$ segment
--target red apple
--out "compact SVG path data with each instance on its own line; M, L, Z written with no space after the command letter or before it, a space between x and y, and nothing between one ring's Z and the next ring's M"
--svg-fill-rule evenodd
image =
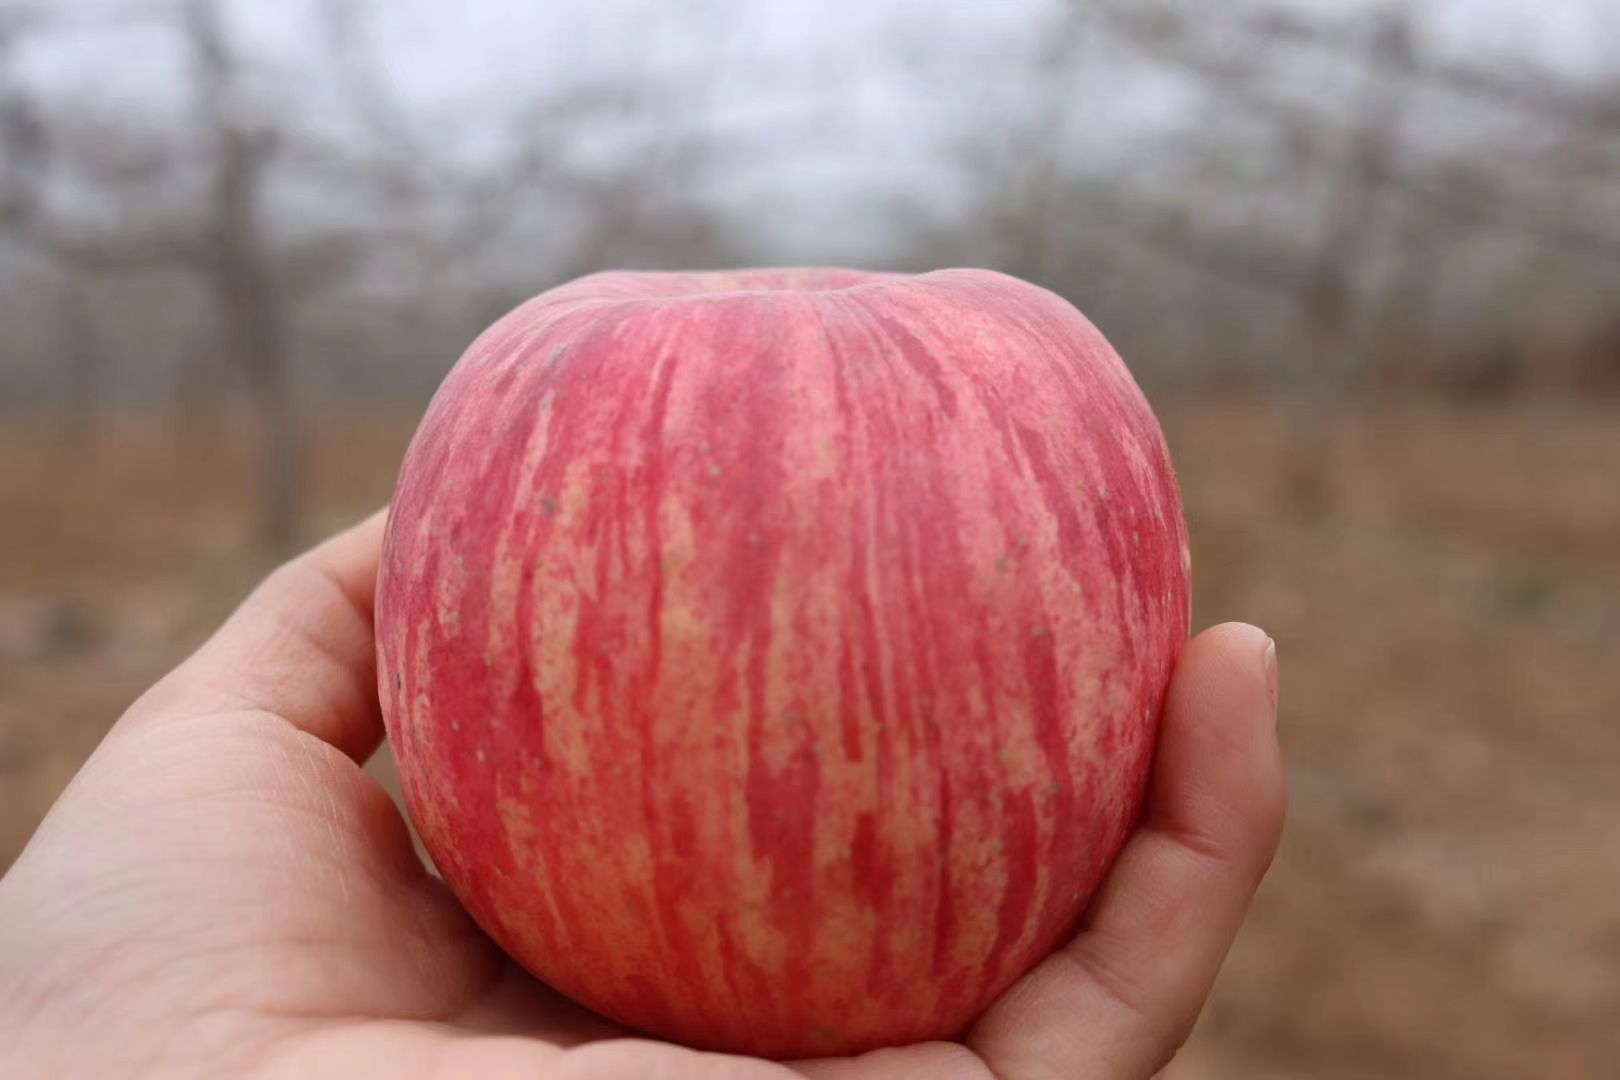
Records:
M529 971L579 1002L636 1028L690 1044L774 1056L821 1055L953 1035L1070 932L1137 817L1168 677L1188 630L1188 554L1178 492L1159 425L1126 369L1096 328L1058 296L1004 275L964 269L910 276L831 270L597 274L542 294L500 320L473 344L440 388L406 456L392 508L376 599L382 703L410 814L445 879L478 922Z

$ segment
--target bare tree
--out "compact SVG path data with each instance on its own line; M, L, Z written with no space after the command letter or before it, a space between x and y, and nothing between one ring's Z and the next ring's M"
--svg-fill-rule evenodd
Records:
M303 445L292 351L292 308L299 295L288 283L319 289L349 269L353 236L330 233L291 243L271 211L272 186L293 165L342 173L342 162L247 93L243 57L229 40L219 0L177 0L155 12L170 23L182 44L189 89L189 120L177 131L154 140L155 153L140 148L141 126L120 122L116 141L60 137L70 129L70 105L50 109L18 88L0 89L0 227L48 266L58 288L60 364L75 410L90 409L102 363L85 282L95 275L171 267L182 270L206 290L216 323L204 361L212 370L233 372L247 391L258 435L256 492L259 540L271 552L285 553L298 545L302 515L300 454ZM51 188L73 178L122 209L115 225L51 206ZM42 21L0 20L0 74L7 45ZM151 191L196 189L197 198L183 199ZM144 176L144 192L130 179L132 160ZM200 382L224 385L210 376Z
M217 0L184 0L176 22L189 59L192 108L207 180L205 198L188 212L112 229L72 221L50 207L49 190L56 161L50 146L51 121L40 105L18 89L0 98L0 130L6 149L0 204L8 233L53 266L57 282L60 356L74 409L86 415L92 406L101 363L83 283L89 275L173 263L196 273L213 296L228 355L244 372L261 430L260 535L275 552L290 550L298 541L298 438L287 342L286 317L280 301L263 224L265 188L277 141L272 128L256 123L240 94L238 64L223 31ZM14 38L19 23L0 28L0 48ZM85 163L109 152L103 145L80 154Z
M1386 11L1368 39L1360 93L1356 100L1349 153L1329 171L1324 213L1299 293L1293 335L1295 353L1287 370L1292 407L1288 411L1293 445L1288 472L1293 505L1309 514L1320 513L1333 503L1331 462L1337 435L1336 403L1360 365L1361 328L1354 290L1368 275L1368 263L1382 237L1385 188L1399 144L1403 112L1408 103L1413 44L1409 17L1402 8Z
M286 315L264 230L266 186L278 147L278 132L255 117L243 101L237 60L224 34L217 0L186 0L181 25L191 70L193 105L207 151L209 182L197 262L216 301L225 341L241 362L260 427L261 534L267 546L278 553L293 550L299 541L300 511L299 457L301 452Z
M36 100L21 86L4 80L14 48L43 22L39 9L12 4L0 10L0 234L33 237L42 210L52 155L50 132ZM71 247L52 245L42 252L50 266L48 272L55 303L56 360L63 375L64 434L74 443L87 446L93 432L104 360L84 285L86 267Z
M1620 270L1620 232L1611 225L1620 202L1620 97L1545 72L1432 55L1421 49L1415 27L1422 7L1389 5L1381 14L1312 12L1259 0L1238 0L1216 20L1191 0L1074 0L1069 33L1046 36L1048 56L1030 60L1044 94L1044 117L1060 117L1076 104L1074 66L1100 63L1103 77L1155 71L1203 94L1203 122L1147 139L1115 133L1112 148L1129 147L1133 155L1101 172L1055 136L1056 122L1042 125L1040 141L1002 156L1000 173L970 157L975 175L989 178L977 217L996 222L997 253L1005 269L1038 274L1069 295L1094 295L1098 273L1125 276L1110 322L1127 340L1141 332L1165 345L1167 324L1200 320L1179 337L1207 354L1245 352L1283 394L1284 414L1295 437L1290 489L1305 511L1332 504L1328 481L1336 411L1342 401L1392 385L1446 385L1442 353L1462 361L1465 342L1438 337L1437 307L1467 302L1507 334L1505 306L1489 304L1491 278L1456 252L1494 237L1528 267L1539 260L1569 276L1611 281ZM1166 270L1186 285L1185 299L1173 300ZM1174 182L1132 184L1133 169ZM1251 336L1245 347L1221 339L1234 332ZM1411 334L1390 339L1398 324Z

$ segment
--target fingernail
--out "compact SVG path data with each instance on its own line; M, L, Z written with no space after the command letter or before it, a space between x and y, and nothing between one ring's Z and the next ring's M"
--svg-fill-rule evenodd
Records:
M1268 697L1274 716L1277 711L1279 700L1279 677L1276 644L1269 636L1263 651L1263 668Z

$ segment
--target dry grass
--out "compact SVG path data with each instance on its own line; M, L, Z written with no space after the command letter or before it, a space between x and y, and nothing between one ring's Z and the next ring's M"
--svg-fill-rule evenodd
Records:
M1363 414L1346 423L1333 469L1337 510L1315 521L1289 515L1281 495L1287 447L1275 418L1258 405L1170 409L1167 417L1193 524L1198 622L1249 618L1275 633L1284 662L1284 731L1292 765L1293 809L1286 843L1203 1022L1174 1078L1600 1078L1620 1059L1620 581L1620 414L1612 410ZM247 540L248 463L238 424L218 421L179 433L132 420L103 430L93 449L58 446L44 425L9 423L0 437L0 868L10 862L56 794L126 701L199 639L265 568ZM328 417L313 439L313 519L320 531L354 518L385 499L412 420L404 416Z

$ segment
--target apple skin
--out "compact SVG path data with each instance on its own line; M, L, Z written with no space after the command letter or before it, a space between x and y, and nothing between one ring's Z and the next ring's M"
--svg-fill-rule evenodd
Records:
M1180 499L1159 424L1122 362L1090 321L1056 295L1008 276L972 269L885 276L843 270L759 270L722 273L600 273L540 294L477 338L439 389L405 457L387 529L376 600L380 697L409 812L443 877L478 923L519 963L567 996L640 1030L696 1046L779 1057L844 1053L959 1034L993 999L1070 934L1139 813L1167 682L1189 628L1189 562Z

